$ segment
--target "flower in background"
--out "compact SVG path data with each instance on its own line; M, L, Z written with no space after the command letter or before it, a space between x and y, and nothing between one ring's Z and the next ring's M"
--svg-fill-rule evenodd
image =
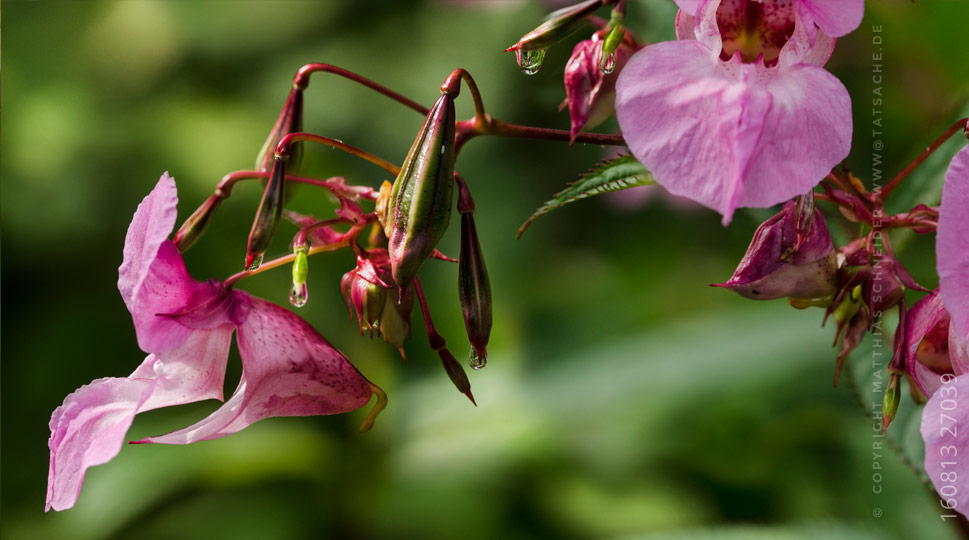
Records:
M232 332L237 330L237 342L243 365L243 375L234 395L210 416L188 428L137 442L181 444L218 438L240 430L261 419L276 416L298 416L342 413L364 406L376 392L379 404L365 423L367 427L383 403L383 392L360 374L347 360L307 323L288 310L240 291L226 289L217 279L202 284L190 277L178 249L168 238L175 224L177 196L174 180L166 173L138 207L127 233L118 287L133 319L140 347L150 354L130 376L100 378L70 394L52 414L47 509L63 510L75 505L87 468L110 461L119 451L135 415L144 411L208 399L222 399L222 389Z
M969 449L969 379L969 367L969 146L956 153L947 171L940 208L936 243L937 269L940 279L940 289L932 295L935 308L946 313L944 319L948 322L946 336L939 335L942 322L936 324L933 351L945 350L949 355L949 372L959 376L938 375L938 369L926 374L922 358L915 366L924 376L915 378L923 392L933 391L922 413L921 433L926 446L925 469L945 506L966 514L969 507L969 462L963 457Z
M722 213L724 225L729 223L736 207L769 207L812 189L849 151L852 132L850 98L842 83L821 67L834 49L833 35L843 35L858 25L864 1L825 2L801 0L677 0L680 7L676 22L677 41L649 45L631 58L617 81L616 111L621 130L631 151L653 174L657 182L673 194L687 197Z

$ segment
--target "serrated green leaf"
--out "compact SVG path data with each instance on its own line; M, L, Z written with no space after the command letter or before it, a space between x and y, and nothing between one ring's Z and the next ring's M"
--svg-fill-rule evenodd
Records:
M549 212L571 202L598 194L617 191L639 186L654 184L655 182L650 172L631 155L626 155L603 162L580 177L580 179L568 185L567 188L557 193L534 213L520 228L517 234L518 238L536 219Z

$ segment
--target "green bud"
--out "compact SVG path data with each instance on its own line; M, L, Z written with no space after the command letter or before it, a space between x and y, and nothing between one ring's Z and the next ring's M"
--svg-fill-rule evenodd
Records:
M290 295L290 303L296 307L302 307L308 301L308 289L306 283L308 272L308 254L309 246L305 244L294 247L295 258L292 267L292 287Z
M218 193L212 195L186 220L175 234L173 238L173 243L178 247L179 251L184 252L201 236L207 226L210 219L221 202L223 197Z
M897 413L901 395L900 374L897 372L892 372L883 396L883 433L885 432Z
M393 277L402 294L411 285L421 265L433 252L435 247L447 228L451 212L455 153L455 113L453 97L447 93L442 94L430 111L401 168L392 188L390 205L387 211L390 228L388 249Z
M521 38L516 44L509 48L505 52L522 50L523 51L531 51L544 50L564 39L590 15L603 5L603 0L589 0L557 10L549 15L545 22Z

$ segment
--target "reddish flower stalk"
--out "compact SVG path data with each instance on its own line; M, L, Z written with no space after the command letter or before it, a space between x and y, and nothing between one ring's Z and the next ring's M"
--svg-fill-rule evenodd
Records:
M882 200L886 199L891 192L917 167L923 162L948 139L957 132L961 130L969 137L969 117L958 120L953 124L918 156L886 185L881 190L881 196Z

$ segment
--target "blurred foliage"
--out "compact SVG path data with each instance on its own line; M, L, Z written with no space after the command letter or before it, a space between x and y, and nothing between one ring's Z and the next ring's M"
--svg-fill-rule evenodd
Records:
M477 409L451 387L417 328L404 364L390 346L359 337L339 295L339 277L354 264L348 252L312 257L306 317L390 395L390 406L368 435L355 433L363 415L267 420L228 438L181 447L127 446L112 463L90 470L78 506L67 512L44 514L48 417L66 394L96 377L128 375L141 359L127 312L115 291L125 229L137 203L166 169L179 181L182 218L206 197L223 173L250 167L288 91L292 74L303 62L324 61L359 72L429 105L449 71L462 66L475 75L490 113L507 121L568 129L560 74L572 44L553 47L540 74L526 78L502 50L536 25L547 9L532 2L219 0L48 2L7 1L3 3L2 267L2 497L4 538L566 538L947 538L953 535L921 481L889 451L874 458L872 428L848 388L833 388L832 328L819 329L820 310L794 311L781 302L753 303L705 285L727 278L767 210L741 211L727 230L717 215L663 195L657 187L639 188L575 203L543 218L518 242L515 229L549 196L605 156L599 147L518 140L478 140L468 145L457 164L477 198L478 226L495 293L495 325L489 367L472 375ZM871 182L873 25L882 28L884 175L898 171L965 110L969 64L964 63L964 2L869 1L863 27L840 41L828 66L853 95L855 131L851 169ZM316 74L307 94L305 127L398 162L406 152L422 120L417 114L342 79ZM255 183L236 188L207 233L187 254L188 267L199 279L238 272L259 191ZM440 331L457 352L466 347L451 264L433 263L421 271ZM387 175L331 149L310 146L301 172L377 186ZM630 5L630 24L648 42L672 38L672 1L641 0ZM182 427L215 409L205 403L139 415L128 437L135 439ZM917 237L901 256L919 281L934 286L933 239ZM246 280L242 287L286 306L287 269ZM957 143L951 143L905 189L936 189ZM309 189L294 198L294 209L326 215L330 202ZM454 226L444 239L444 252L457 253L458 235ZM229 393L240 371L235 357L226 379ZM459 116L471 116L470 99L458 99ZM290 229L282 230L275 249L282 254Z

